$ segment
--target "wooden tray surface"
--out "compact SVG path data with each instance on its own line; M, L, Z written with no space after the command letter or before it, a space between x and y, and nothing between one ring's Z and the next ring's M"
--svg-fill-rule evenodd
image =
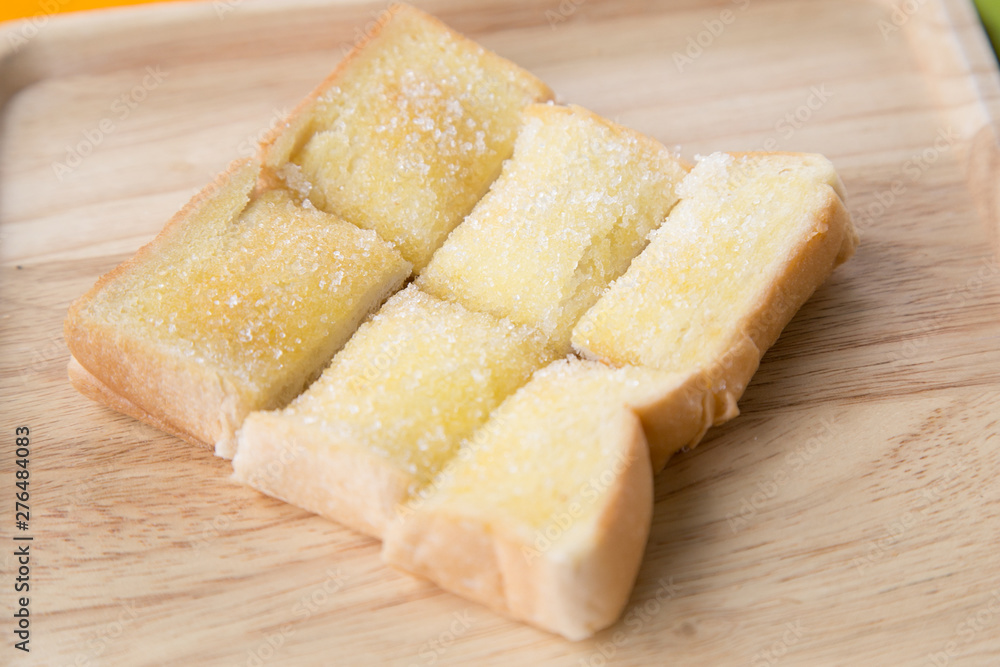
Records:
M13 618L4 612L1 664L446 665L458 664L647 665L984 665L1000 663L1000 269L998 261L998 68L966 0L920 2L745 0L715 3L590 0L416 3L548 81L561 96L676 146L689 158L718 150L795 150L825 153L839 167L863 239L858 254L809 300L767 356L741 404L743 414L673 460L658 478L653 528L640 577L622 621L591 640L572 643L505 618L381 564L376 541L230 482L228 462L85 400L66 381L62 321L69 302L158 231L167 218L319 81L385 7L384 3L222 1L51 17L33 33L23 22L0 25L0 422L0 535L4 610L14 608L14 433L17 425L31 428L31 653L13 650Z

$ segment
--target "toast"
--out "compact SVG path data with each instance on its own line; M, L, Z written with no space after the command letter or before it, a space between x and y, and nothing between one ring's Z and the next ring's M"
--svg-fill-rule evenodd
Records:
M613 369L599 363L570 359L557 361L537 372L531 381L501 405L430 486L413 499L386 531L382 557L389 563L425 577L448 590L570 639L582 639L613 623L621 613L637 575L649 531L652 508L652 471L641 424L629 406L650 402L678 390L685 378L639 368Z
M161 431L168 433L197 446L206 446L204 442L196 439L188 433L166 421L150 413L113 391L100 380L87 371L75 358L71 356L67 368L68 377L72 386L83 395L94 401L132 418L145 423Z
M260 164L248 159L236 163L175 216L152 242L140 249L135 256L101 278L91 290L72 304L65 322L65 338L74 359L86 373L75 371L70 377L83 393L125 412L193 441L214 445L221 456L232 456L236 430L250 411L281 407L304 389L355 330L360 321L405 280L412 268L396 250L373 232L360 229L323 212L298 206L290 192L279 190L254 193Z
M556 348L568 353L571 328L611 280L619 276L645 245L648 233L661 223L677 200L674 190L689 167L654 140L603 119L579 107L548 105L532 105L524 111L524 126L516 142L513 155L490 190L434 256L417 284L429 293L539 329L549 336Z
M543 336L530 329L426 295L412 285L391 298L369 322L364 323L319 379L284 411L252 413L243 425L234 464L235 477L259 490L378 537L401 503L432 479L454 453L459 443L485 421L492 409L553 358Z
M394 244L419 273L451 230L466 216L499 173L503 161L510 155L520 122L520 111L526 104L553 99L551 90L533 75L455 32L433 18L405 4L393 3L364 46L354 50L263 144L262 157L268 182L294 188L313 205L366 229L372 229Z
M71 382L86 396L192 442L211 444L232 461L238 481L384 540L382 558L470 599L574 640L613 624L626 603L648 538L653 499L652 477L678 448L696 445L709 427L737 415L737 403L762 356L797 309L857 244L839 179L825 157L799 154L714 154L692 168L657 142L579 108L545 104L553 94L540 80L409 6L392 3L368 38L263 141L258 159L236 162L174 217L157 237L72 304L65 325ZM417 283L389 297L414 274Z
M706 396L705 405L716 425L738 414L737 403L765 351L771 346L792 316L835 268L853 254L858 238L842 199L843 187L830 161L819 155L782 153L716 154L703 158L679 186L681 200L629 268L581 319L573 331L573 346L583 356L616 365L639 365L668 372L700 374L698 384ZM676 448L679 440L650 442L654 460L661 465Z

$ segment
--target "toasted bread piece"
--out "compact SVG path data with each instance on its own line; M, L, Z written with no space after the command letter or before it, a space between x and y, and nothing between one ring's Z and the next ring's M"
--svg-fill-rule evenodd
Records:
M531 74L460 35L433 18L409 6L394 2L370 39L350 54L265 142L262 153L267 175L297 190L316 206L365 228L374 229L420 271L451 230L465 217L500 172L501 164L510 154L520 122L519 111L528 103L552 99L551 90Z
M331 215L297 205L287 191L271 191L252 195L260 166L252 161L239 161L177 214L154 240L106 276L72 305L65 323L66 341L75 359L104 389L88 383L89 395L102 399L115 394L119 399L103 401L120 410L131 404L152 422L197 441L216 445L219 455L232 456L236 429L251 410L280 407L295 396L316 376L357 327L358 323L409 275L411 267L388 243Z
M114 392L85 369L72 355L67 368L68 377L72 386L83 395L114 410L195 445L205 446L206 444L183 431L147 412Z
M392 297L369 322L364 323L319 379L284 410L251 414L243 425L234 464L236 477L261 491L378 537L401 503L429 481L455 452L459 443L485 421L492 409L553 358L542 335L527 328L429 296L411 286Z
M525 122L512 156L492 188L434 256L418 283L423 290L484 312L490 312L542 330L568 353L571 328L612 279L620 275L645 245L648 233L662 222L677 199L673 189L687 172L687 166L654 140L603 119L579 107L533 105L525 110Z
M557 361L537 372L531 381L501 405L432 484L415 496L386 531L382 555L387 562L428 578L444 588L571 639L581 639L611 624L620 615L633 586L648 535L652 506L652 474L643 431L630 406L646 405L682 388L684 378L640 368L615 369L593 362L570 359Z
M738 414L736 405L761 358L797 310L836 267L852 255L858 238L842 199L843 188L831 162L819 155L782 153L716 154L703 159L678 187L682 199L629 269L582 318L573 331L573 346L585 356L619 365L639 365L677 373L699 373L717 424Z

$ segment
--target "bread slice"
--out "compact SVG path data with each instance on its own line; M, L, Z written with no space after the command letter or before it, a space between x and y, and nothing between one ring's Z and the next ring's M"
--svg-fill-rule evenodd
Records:
M196 439L186 432L159 418L149 413L113 391L97 378L87 371L72 355L68 364L67 371L71 385L83 395L116 411L152 426L157 429L186 441L194 445L205 446L203 442Z
M260 166L251 160L236 163L175 216L152 242L110 273L70 307L64 334L74 358L87 373L72 372L76 385L88 395L167 430L216 447L219 455L232 456L236 431L250 410L280 407L314 379L363 318L404 281L412 268L393 248L370 231L360 229L325 213L299 206L287 191L253 192Z
M524 127L499 179L462 224L457 227L419 278L419 286L429 293L542 330L553 339L555 345L568 352L571 328L611 280L619 276L645 245L648 233L662 222L677 199L674 190L688 166L654 140L603 119L577 106L533 105L525 110Z
M528 380L532 372L554 358L541 335L527 328L426 295L412 285L390 299L369 322L364 323L317 382L283 411L252 413L242 427L234 468L236 477L261 491L378 537L400 504L429 481L454 453L459 443L485 421L493 408Z
M509 157L520 122L520 109L529 103L553 98L550 89L531 74L449 29L437 20L405 4L393 3L371 38L351 53L265 143L262 156L268 175L305 195L315 206L377 233L394 244L419 273L454 226L465 217L499 173L502 161Z
M487 423L462 445L460 452L431 485L412 500L385 532L383 558L389 563L428 578L448 590L571 639L582 639L613 623L620 615L636 578L648 535L652 506L652 472L641 425L629 405L646 404L679 388L684 379L641 368L613 369L599 363L570 359L552 362L496 410Z
M677 189L682 199L627 271L582 318L573 331L573 346L583 355L618 365L639 365L676 373L697 373L717 424L738 414L736 404L764 354L794 314L835 267L852 255L858 239L843 200L843 187L831 163L820 155L781 153L715 154L702 159ZM654 447L667 447L653 457L664 461L675 444L650 443Z

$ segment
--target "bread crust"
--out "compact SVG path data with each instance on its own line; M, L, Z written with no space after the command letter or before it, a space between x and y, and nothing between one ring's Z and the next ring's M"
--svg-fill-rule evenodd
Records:
M745 324L742 329L762 355L776 340L788 322L813 293L829 276L835 268L849 259L855 252L859 239L843 199L845 190L837 176L835 182L826 186L823 203L815 214L812 227L826 233L816 233L800 242L793 251L783 272L772 282L769 290L760 298L755 307L744 319ZM811 158L826 159L821 156L808 154L755 152L751 153L729 153L735 158L755 159L781 155L806 159Z
M577 105L531 104L522 110L522 131L498 179L463 222L454 230L416 280L417 285L432 295L540 329L562 355L571 353L570 335L578 319L645 246L647 234L660 224L677 201L676 186L692 167L653 138L603 118ZM625 169L612 168L611 161L625 160L632 165ZM568 213L574 221L568 228L563 221ZM536 197L545 203L532 210ZM584 191L590 204L582 205Z
M192 444L202 446L209 446L192 435L147 412L127 399L116 393L85 369L75 358L71 357L67 370L71 385L82 394L94 401L121 413L143 422L157 429L180 438Z
M128 403L148 423L156 422L169 432L185 434L187 439L202 443L215 443L234 430L242 418L238 401L233 399L241 392L223 378L196 364L182 365L150 344L131 339L114 326L89 320L84 312L112 282L142 268L143 263L171 244L195 215L224 189L231 187L241 192L240 200L248 203L260 166L250 158L233 162L171 218L153 240L143 246L130 258L99 278L91 289L72 303L64 323L65 340L74 359L91 376L99 380L105 390L97 390L91 382L80 383L90 391L87 395L115 409ZM182 423L174 415L185 415Z
M572 103L564 104L545 102L540 102L527 105L521 113L525 116L529 116L543 120L549 114L560 114L568 116L581 116L590 121L605 128L618 139L626 139L633 140L642 147L641 150L653 154L668 152L687 173L695 166L668 149L658 140L648 135L603 117L589 109Z
M623 423L615 450L627 463L607 489L594 513L578 520L558 537L548 549L538 550L537 531L514 525L504 518L478 515L449 506L436 505L432 497L426 505L418 503L412 511L404 511L386 530L382 553L384 561L429 579L443 588L482 603L498 611L573 640L583 639L614 622L623 610L635 581L649 534L653 498L652 475L645 438L637 417L623 408Z
M652 472L656 475L663 470L670 457L679 450L696 446L710 428L735 416L738 412L735 402L718 404L713 394L706 390L706 382L703 373L695 372L684 378L678 384L667 387L658 395L645 400L630 403L629 407L640 420L648 446Z
M739 323L737 335L723 355L704 371L702 384L712 395L713 425L718 425L738 415L737 403L759 366L760 360L801 307L838 266L852 256L858 243L858 238L849 214L835 186L829 184L825 189L823 203L815 213L810 228L826 233L815 233L799 242L789 256L781 273L772 280L767 291L760 296ZM750 153L749 157L766 155Z
M215 444L217 454L230 459L236 451L235 431L251 409L279 407L275 405L260 406L254 399L254 388L193 363L184 364L150 341L134 340L117 328L86 317L85 311L109 285L136 270L176 241L193 217L227 188L239 190L244 208L252 195L283 184L281 179L255 159L236 160L170 219L156 237L138 250L134 256L100 278L90 290L71 305L64 326L67 344L77 361L104 389L98 390L92 382L79 381L91 397L115 409L119 406L149 422L198 442ZM446 31L455 39L478 51L479 46L432 17L401 3L393 3L388 10L388 17L331 72L322 83L301 101L283 123L269 133L260 147L259 159L272 162L275 157L275 144L282 137L297 143L299 130L306 131L311 120L310 108L342 75L366 44L380 35L385 25L398 15L408 15L437 30ZM520 84L527 88L536 87L540 97L552 98L552 91L537 78L519 69ZM488 56L510 68L516 67L495 54L488 52ZM400 276L386 293L394 291L407 276ZM227 211L236 217L240 210Z
M838 176L833 183L821 187L823 199L809 228L820 231L800 240L790 253L782 270L736 324L736 334L723 353L709 365L695 369L681 388L667 390L662 397L634 407L646 430L654 472L662 470L670 456L681 448L696 446L710 427L724 423L739 414L738 402L759 366L761 358L795 314L834 269L852 256L858 243L858 237L843 200L843 186ZM800 158L823 157L791 153L757 153L729 153L732 157L755 159L778 155ZM613 365L617 363L578 345L574 348L582 357Z
M405 501L416 480L388 461L362 448L346 444L339 446L329 441L321 430L307 427L296 428L295 423L273 412L255 412L248 417L240 431L239 446L233 461L233 478L270 496L278 498L374 537L381 538L388 522L395 516L397 507Z
M238 189L246 191L246 201L248 201L259 170L259 164L251 158L233 160L229 165L170 218L158 234L149 242L138 249L135 254L99 278L91 289L72 303L64 328L70 326L80 309L92 301L109 283L137 267L169 243L172 237L177 234L194 214L215 197L218 192L235 182Z
M133 256L99 279L91 289L71 305L64 325L65 339L74 359L102 388L85 378L79 383L93 399L196 443L208 443L221 458L232 458L236 449L236 432L251 410L278 408L302 391L337 349L317 349L311 376L302 378L296 372L264 392L250 383L179 355L168 344L147 340L87 312L100 293L119 279L127 280L131 273L144 271L147 262L159 253L168 252L179 244L187 225L199 224L198 217L206 206L226 205L225 215L238 216L249 202L260 171L259 163L251 159L237 160L170 219L160 233ZM358 302L368 306L355 312L356 321L345 321L342 326L346 336L410 275L410 264L402 262L393 274L383 275L382 281L371 285ZM84 376L73 370L78 379Z
M452 38L476 49L484 48L473 41L452 29L436 18L402 2L393 2L386 9L387 19L377 21L374 29L365 35L336 66L331 73L294 107L282 123L271 129L260 143L259 158L263 166L259 188L266 189L284 185L284 179L276 172L304 143L313 121L311 114L312 106L332 87L336 84L343 74L360 55L369 43L379 38L387 25L397 16L402 14L417 17L437 30L448 33ZM522 83L535 86L537 98L542 101L555 99L554 92L542 81L522 69ZM487 49L483 49L490 57L506 64L507 60Z

